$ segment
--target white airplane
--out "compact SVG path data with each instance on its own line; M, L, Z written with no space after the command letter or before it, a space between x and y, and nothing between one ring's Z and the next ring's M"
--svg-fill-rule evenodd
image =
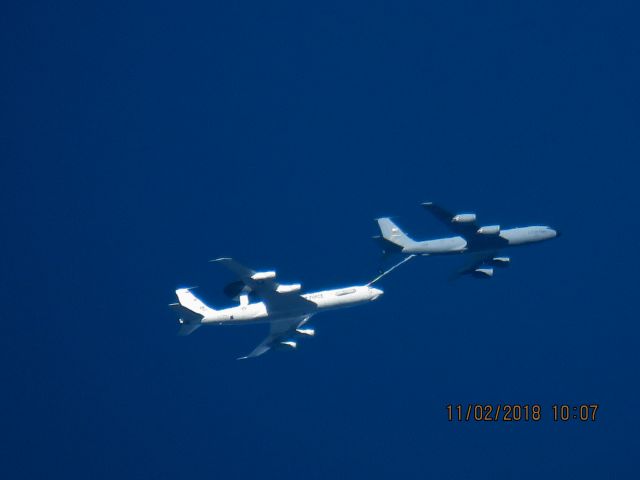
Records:
M180 326L178 335L189 335L202 325L242 325L258 323L270 323L269 335L249 354L238 359L257 357L276 347L296 349L299 337L313 337L316 331L306 324L311 317L321 311L349 307L373 301L383 294L382 290L370 286L392 269L379 276L367 285L342 288L302 294L300 284L280 284L275 281L276 272L272 271L257 272L243 266L231 258L221 258L212 261L221 263L238 276L239 280L228 285L224 292L240 301L239 306L218 310L209 307L192 294L189 288L182 288L175 291L179 302L168 305L178 313ZM249 293L253 293L260 297L263 301L249 304Z
M498 256L498 252L502 249L549 240L560 236L560 232L548 226L532 226L504 229L499 225L481 226L476 223L476 213L454 214L430 201L421 205L450 229L456 236L431 240L417 241L408 236L388 217L376 219L383 237L374 237L381 241L384 254L400 253L410 255L407 259L420 255L467 254L470 258L469 263L454 273L453 277L468 274L478 278L489 278L493 276L494 267L507 267L510 263L510 257Z

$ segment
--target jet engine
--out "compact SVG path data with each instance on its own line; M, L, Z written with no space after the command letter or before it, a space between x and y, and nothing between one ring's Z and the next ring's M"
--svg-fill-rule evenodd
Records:
M285 348L296 349L297 347L297 342L294 340L285 340L280 342L280 345Z
M257 272L252 275L251 276L252 279L257 281L262 280L273 279L277 276L275 271L266 271L264 272Z
M493 225L489 226L486 226L480 227L477 231L478 234L487 235L497 235L499 234L501 229L499 225Z
M301 335L312 337L315 335L315 331L313 328L309 327L301 327L296 329L296 332Z
M494 267L505 268L509 266L511 261L509 257L494 257L488 262L487 262L490 266Z
M286 285L282 284L277 286L276 291L279 293L292 293L301 290L301 284L297 283L298 284L290 284Z
M452 220L453 223L468 223L475 222L476 220L476 214L472 213L467 213L463 214L458 214L453 217Z
M480 278L485 279L490 278L492 277L494 272L493 268L482 267L475 269L472 273L472 275L476 278Z

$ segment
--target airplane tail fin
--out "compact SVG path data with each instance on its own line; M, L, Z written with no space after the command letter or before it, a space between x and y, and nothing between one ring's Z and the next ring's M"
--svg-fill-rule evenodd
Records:
M190 334L201 326L201 321L206 315L214 313L215 310L207 306L199 299L192 294L189 288L184 288L176 290L179 303L173 303L168 306L178 314L180 326L178 334L184 336Z
M409 247L416 242L408 236L388 217L376 219L382 235L382 244L393 250L400 251L405 247ZM382 250L386 250L384 246Z

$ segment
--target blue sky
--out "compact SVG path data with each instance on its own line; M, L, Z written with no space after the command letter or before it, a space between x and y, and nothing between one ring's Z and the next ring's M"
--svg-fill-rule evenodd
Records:
M125 2L106 5L22 2L7 6L0 23L3 59L0 152L4 162L0 193L4 224L2 267L3 332L1 336L2 478L172 478L339 477L532 478L549 477L628 478L637 470L638 330L636 307L638 214L637 185L639 81L637 7L633 2L538 2L534 4L453 2L324 2L320 4L245 2ZM431 199L461 211L476 211L482 224L550 224L565 233L558 241L512 251L513 266L488 282L446 282L456 258L417 259L380 282L386 294L374 304L315 317L318 335L293 354L270 354L252 362L238 362L266 333L259 327L204 329L180 339L170 304L175 287L191 285L214 307L230 305L220 290L230 275L206 261L226 254L311 290L369 281L378 269L374 218L389 214L419 239L446 233L418 205ZM599 417L595 423L448 423L445 404L488 403L552 403L600 403Z

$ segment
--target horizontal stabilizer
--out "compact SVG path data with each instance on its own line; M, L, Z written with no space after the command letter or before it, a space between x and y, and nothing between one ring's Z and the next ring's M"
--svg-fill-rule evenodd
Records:
M204 315L193 311L179 303L168 304L170 308L175 311L179 318L180 327L178 331L178 336L185 336L190 334L201 326L201 321Z
M177 313L182 323L198 323L203 319L204 315L197 313L186 307L178 303L173 303L168 305L172 309Z
M181 336L185 336L189 335L194 331L200 327L202 325L199 323L184 323L182 324L181 324L178 331L178 335Z

